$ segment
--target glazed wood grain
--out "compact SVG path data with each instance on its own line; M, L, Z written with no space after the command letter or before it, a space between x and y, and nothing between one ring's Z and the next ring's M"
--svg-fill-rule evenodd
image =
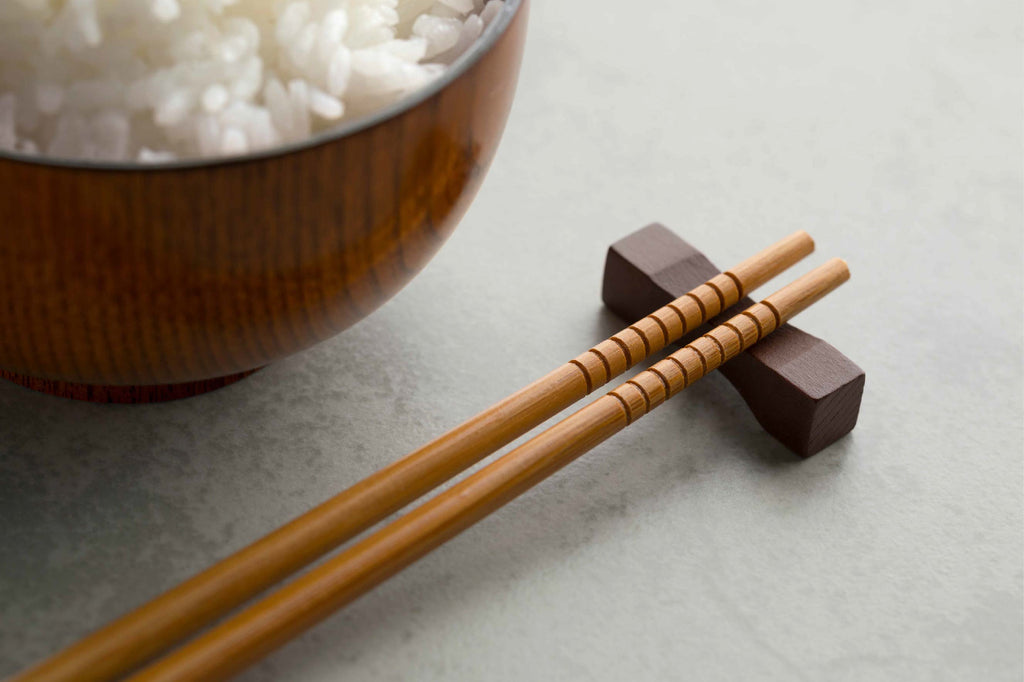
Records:
M236 615L129 679L135 682L180 682L186 680L220 680L235 674L363 594L532 487L669 399L774 331L780 325L846 281L850 275L844 262L835 258L714 329L445 492Z
M21 682L92 681L109 680L131 669L340 545L554 415L739 300L741 296L791 266L813 250L813 241L805 232L796 232L646 317L435 440L344 491L277 530L47 660L16 679Z
M310 148L264 159L169 170L124 171L65 168L0 159L0 370L37 379L114 386L169 384L206 380L252 370L331 337L381 305L421 269L449 235L468 206L495 151L511 105L525 36L525 2L501 38L470 70L422 104L370 128Z

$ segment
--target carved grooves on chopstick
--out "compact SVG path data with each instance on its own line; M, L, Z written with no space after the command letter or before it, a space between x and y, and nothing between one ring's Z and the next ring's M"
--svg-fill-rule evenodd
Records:
M730 271L726 270L722 274L730 278L734 284L737 290L737 301L741 298L746 295L746 293L741 281L737 276Z
M688 292L685 296L689 298L695 302L699 309L702 319L706 320L708 318L706 309L704 304L701 299L692 292Z
M764 335L764 331L758 318L749 311L745 311L741 313L741 316L750 319L756 327L758 336L757 338L760 339ZM733 318L734 320L737 318Z
M644 371L608 394L618 400L623 407L627 425L645 415L652 409L663 402L667 397L666 387L661 378L651 371Z
M586 392L588 395L593 392L594 388L593 381L589 372L585 366L577 359L573 359L568 361L579 369L580 369L586 383Z
M653 314L651 314L644 319L649 319L654 321L657 324L661 331L663 336L663 342L662 347L667 346L670 342L670 335L667 327L665 323Z
M664 361L654 366L660 369L659 365L665 364L669 364L677 366L680 372L682 379L682 384L678 390L683 390L689 386L691 382L688 370L678 357L674 353ZM677 391L673 391L674 394Z
M739 352L743 352L749 344L748 344L741 331L730 321L726 322L721 325L731 330L736 334L739 344Z
M632 423L632 418L630 408L628 404L624 398L614 391L607 394L612 397L618 401L621 405L627 424L628 425Z
M651 367L608 394L621 405L627 424L631 424L676 393L690 386L693 382L714 370L746 349L779 326L780 317L775 309L766 304L758 304L736 316Z
M709 371L709 365L707 357L708 356L693 344L703 340L703 336L690 344L691 350L695 352L701 366L701 372L700 376L702 376Z
M645 357L649 356L651 352L651 346L646 334L636 325L631 325L628 329L634 332L639 336L643 343L645 351L644 352ZM644 319L650 319L649 317Z
M611 340L619 346L625 358L626 368L631 367L634 363L628 344L617 336L611 336Z
M674 302L666 305L663 309L667 309L672 311L679 319L684 334L687 330L687 326L684 312L678 308Z
M582 374L589 394L629 368L682 337L739 300L742 290L735 275L723 273L709 280L684 296L656 311L570 361ZM705 372L709 370L706 355L698 350ZM720 354L724 352L719 344ZM669 385L667 393L672 393Z
M709 333L703 337L708 338L716 345L720 355L720 359L719 364L725 361L726 357L726 350L724 344L717 338Z
M673 394L670 382L663 372L656 366L650 367L650 371L658 377L663 383L665 390L665 400L669 399Z
M781 326L782 322L781 316L779 312L773 304L766 300L761 303L764 305L770 310L773 315L775 319L776 327Z
M640 383L639 383L634 379L626 382L628 384L637 388L641 394L644 400L644 408L645 414L651 410L651 397Z
M726 309L726 300L724 295L720 288L711 281L709 281L705 284L713 290L718 297L719 301L719 311Z

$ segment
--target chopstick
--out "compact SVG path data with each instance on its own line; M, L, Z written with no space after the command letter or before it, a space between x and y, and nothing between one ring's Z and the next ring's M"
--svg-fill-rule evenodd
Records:
M799 230L714 278L515 393L423 447L370 476L276 530L14 678L11 682L103 682L120 677L390 515L540 424L642 360L683 337L813 251L814 243L807 233Z
M130 678L133 682L174 682L184 680L220 680L240 671L447 541L644 415L764 337L847 280L850 274L843 260L833 259L719 326L446 491L388 525Z

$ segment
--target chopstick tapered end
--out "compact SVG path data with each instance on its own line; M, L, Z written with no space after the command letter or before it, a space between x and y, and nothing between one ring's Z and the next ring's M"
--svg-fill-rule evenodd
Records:
M763 302L776 312L780 323L784 323L837 288L850 279L850 271L846 262L840 258L833 258L807 273L785 287L765 298Z
M739 286L741 295L746 295L804 258L814 251L815 247L814 241L807 232L800 230L791 234L734 267L729 273Z

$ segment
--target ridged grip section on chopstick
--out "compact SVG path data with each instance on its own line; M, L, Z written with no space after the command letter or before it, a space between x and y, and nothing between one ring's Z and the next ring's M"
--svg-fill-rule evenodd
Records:
M733 305L752 290L813 251L814 242L806 232L798 231L703 284L593 348L570 361L582 374L589 394L640 361L676 341Z
M608 394L610 398L619 402L628 425L698 379L711 372L749 347L849 279L849 273L846 263L840 259L832 259L700 337Z
M722 273L570 361L582 372L587 385L588 394L654 353L661 350L737 302L741 295L741 279L727 272Z
M763 303L757 303L742 313L732 318L651 367L608 394L613 399L620 403L628 424L643 416L672 396L734 357L769 333L775 330L779 323L776 312L769 306Z

